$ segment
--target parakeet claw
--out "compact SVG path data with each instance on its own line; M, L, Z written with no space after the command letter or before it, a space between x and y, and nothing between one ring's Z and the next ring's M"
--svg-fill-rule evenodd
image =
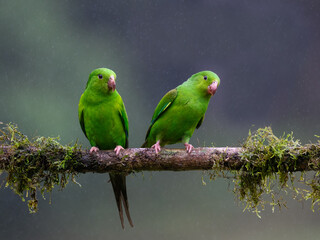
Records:
M124 149L122 146L119 145L117 146L116 147L114 150L117 156L119 155L120 151Z
M155 143L157 144L152 145L151 149L152 148L154 148L157 155L159 153L161 149L160 144L160 140Z
M187 153L191 153L194 147L190 144L186 143L183 145L185 145L186 151Z
M100 151L99 150L99 148L97 147L91 147L90 152L91 153Z

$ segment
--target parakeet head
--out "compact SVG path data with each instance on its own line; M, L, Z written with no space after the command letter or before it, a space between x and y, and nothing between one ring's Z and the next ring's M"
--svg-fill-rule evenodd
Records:
M115 79L116 81L116 74L112 70L105 68L98 68L91 72L89 79L86 86L86 89L89 88L96 91L105 93L112 92L115 90L116 86Z
M206 94L209 96L213 96L217 90L217 89L220 84L220 79L218 76L218 75L211 71L201 71L191 76L188 80L192 85L193 87L202 93Z

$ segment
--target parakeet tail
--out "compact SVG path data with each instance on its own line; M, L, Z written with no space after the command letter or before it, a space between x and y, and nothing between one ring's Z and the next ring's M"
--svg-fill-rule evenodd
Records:
M123 206L127 216L127 218L132 228L133 224L130 216L126 188L126 176L125 174L111 173L109 174L115 196L118 209L122 227L124 230L124 222L122 204Z

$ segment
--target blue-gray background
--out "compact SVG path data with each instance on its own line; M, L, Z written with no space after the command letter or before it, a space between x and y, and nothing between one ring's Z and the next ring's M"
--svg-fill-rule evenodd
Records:
M202 127L196 131L191 141L194 146L238 146L246 136L249 129L271 125L277 135L293 131L295 137L306 143L316 141L315 134L320 135L319 109L320 95L320 2L294 0L250 1L29 1L0 1L0 122L15 122L23 132L30 136L60 136L63 144L78 140L86 147L90 147L80 129L77 117L77 104L90 72L97 67L109 67L117 73L117 89L122 96L128 112L130 127L129 145L138 148L142 143L155 106L164 94L181 83L194 73L206 69L216 72L221 77L221 85L211 101ZM319 212L310 211L310 201L303 204L289 199L288 209L273 213L269 207L261 214L262 220L251 213L243 212L243 207L232 194L232 181L221 179L201 185L201 172L147 172L128 176L127 183L131 214L136 227L122 230L116 208L114 198L107 174L84 174L77 179L83 187L71 183L63 192L56 190L52 193L52 205L48 199L39 203L40 211L36 214L29 214L25 203L9 189L2 187L0 191L0 239L129 239L272 239L319 239Z

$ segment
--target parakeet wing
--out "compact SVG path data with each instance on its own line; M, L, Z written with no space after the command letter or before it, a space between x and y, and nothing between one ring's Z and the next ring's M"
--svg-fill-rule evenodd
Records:
M201 119L199 121L196 127L198 129L201 125L204 119L204 114Z
M126 142L124 147L127 148L128 148L128 138L129 130L128 123L128 119L124 104L123 105L123 101L119 110L119 113L122 124L125 132L126 138Z
M162 98L156 108L152 118L151 123L146 135L146 140L148 136L153 125L161 115L162 114L165 112L175 99L177 95L177 89L172 89Z
M79 119L80 125L82 130L86 137L87 137L86 131L85 131L84 116L84 107L80 99L79 108L78 106Z

